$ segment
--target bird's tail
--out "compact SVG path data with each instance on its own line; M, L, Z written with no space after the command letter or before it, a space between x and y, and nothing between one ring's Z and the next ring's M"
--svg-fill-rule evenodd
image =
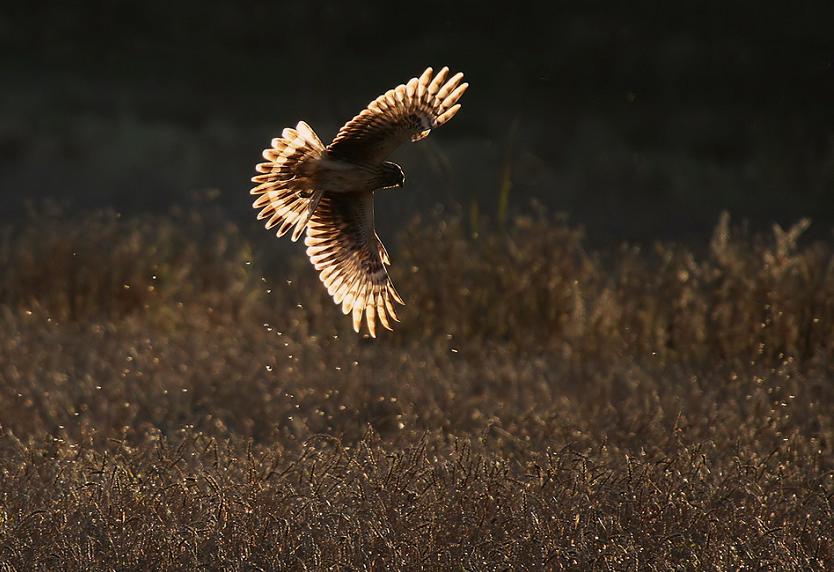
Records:
M256 166L256 170L260 173L251 180L258 185L251 189L250 194L259 196L254 202L253 207L261 210L257 220L267 219L266 226L267 230L279 225L277 233L279 237L285 235L293 226L292 240L295 241L301 236L323 193L312 187L310 175L314 170L314 164L325 154L325 147L312 129L303 121L298 123L295 129L289 128L284 129L280 138L274 138L271 143L271 148L264 150L263 156L267 161Z

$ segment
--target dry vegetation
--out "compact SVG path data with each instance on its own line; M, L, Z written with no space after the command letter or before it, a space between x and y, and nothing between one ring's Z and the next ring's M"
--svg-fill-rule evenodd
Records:
M44 213L3 235L0 250L0 558L2 570L291 569L655 569L831 569L834 565L834 383L834 255L830 243L796 244L807 223L755 237L722 218L702 256L676 245L586 252L579 231L542 212L518 217L501 230L474 236L465 219L448 213L412 223L395 242L393 276L407 302L398 331L374 342L356 337L297 251L287 266L250 252L249 241L214 212L125 219L106 212L79 220ZM277 245L257 228L265 252Z

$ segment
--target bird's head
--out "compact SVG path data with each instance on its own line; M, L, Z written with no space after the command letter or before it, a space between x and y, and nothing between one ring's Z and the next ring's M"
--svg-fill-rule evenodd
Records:
M402 188L404 185L405 177L402 169L398 164L391 162L384 162L382 166L382 173L380 189L397 188Z

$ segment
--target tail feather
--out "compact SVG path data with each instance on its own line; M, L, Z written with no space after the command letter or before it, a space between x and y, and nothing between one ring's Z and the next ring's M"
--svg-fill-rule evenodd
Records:
M261 209L257 220L268 218L265 227L269 229L278 226L277 236L282 236L295 226L291 240L296 241L301 236L321 197L321 192L312 188L308 174L310 170L310 163L321 158L325 152L325 147L312 129L303 121L298 123L295 129L289 128L283 130L282 137L273 139L271 143L271 148L264 150L263 155L267 162L257 164L256 169L260 174L251 179L257 185L251 189L250 194L259 196L253 203L253 208Z

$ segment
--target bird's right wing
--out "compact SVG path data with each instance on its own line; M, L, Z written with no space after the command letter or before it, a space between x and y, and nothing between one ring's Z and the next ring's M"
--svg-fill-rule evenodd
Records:
M403 304L390 279L385 265L390 264L387 253L375 232L373 216L373 193L340 194L324 193L308 225L306 238L307 254L335 303L341 304L343 313L352 313L353 327L358 334L364 314L370 336L376 337L376 318L387 329L391 330L389 317L398 322L393 303Z
M252 206L260 210L258 220L267 219L266 228L270 229L278 225L277 236L282 236L295 226L291 239L295 241L300 237L322 194L320 190L313 188L306 173L306 167L323 156L325 149L317 135L305 122L300 121L294 129L288 128L283 130L282 137L273 139L270 148L263 151L263 156L267 161L256 165L256 169L260 174L253 177L251 181L258 184L250 190L250 194L258 196Z
M429 131L446 123L458 112L461 106L457 102L467 88L469 83L460 83L464 74L459 73L447 79L449 69L445 66L434 76L432 68L427 68L419 78L413 78L408 82L390 90L373 101L358 115L344 125L327 149L332 156L356 162L377 163L383 160L400 145L407 141L417 141L428 135Z

